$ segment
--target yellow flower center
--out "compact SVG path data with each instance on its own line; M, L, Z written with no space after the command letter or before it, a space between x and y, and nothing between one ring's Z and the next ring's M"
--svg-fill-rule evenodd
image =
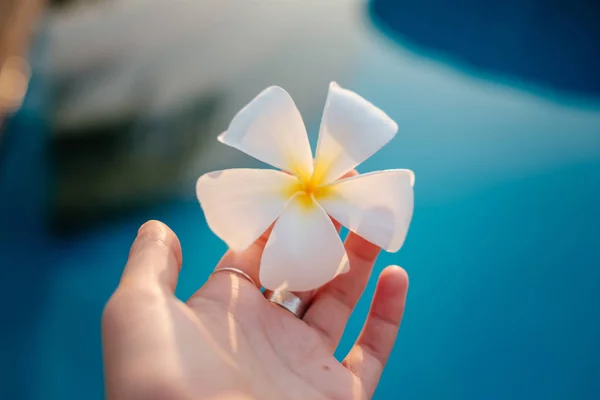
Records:
M318 177L313 174L309 179L305 179L306 174L296 174L301 177L288 188L286 188L286 196L290 197L295 195L298 200L304 207L309 208L313 206L314 202L329 196L334 192L330 185L321 185L322 176Z

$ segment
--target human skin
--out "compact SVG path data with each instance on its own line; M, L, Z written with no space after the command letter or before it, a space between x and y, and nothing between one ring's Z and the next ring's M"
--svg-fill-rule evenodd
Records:
M298 294L305 300L313 300L303 320L266 300L258 288L239 274L224 271L213 275L185 302L178 299L174 293L182 262L182 251L176 235L165 225L152 220L141 227L133 244L119 284L106 306L102 321L103 352L107 398L111 400L129 399L216 400L360 400L372 397L396 338L403 312L408 284L407 273L398 266L387 267L379 276L371 307L361 333L353 347L341 363L333 355L352 311L363 292L380 249L351 232L344 243L352 268L315 292ZM260 258L268 237L267 232L250 247L241 253L227 252L215 268L231 267L243 270L257 283Z

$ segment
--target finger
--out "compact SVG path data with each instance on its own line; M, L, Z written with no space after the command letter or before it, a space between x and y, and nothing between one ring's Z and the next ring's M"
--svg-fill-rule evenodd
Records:
M228 250L216 266L215 271L225 267L239 269L248 275L253 281L258 288L260 288L259 271L260 261L266 244L273 227L272 224L252 245L245 250L240 252L236 252L232 250ZM230 272L225 272L213 275L216 280L224 279Z
M174 294L182 261L182 255L180 243L174 232L163 223L156 221L150 221L141 226L129 254L129 258L121 277L120 286L163 290L171 294Z
M303 320L320 333L323 339L333 353L339 343L348 320L353 310L361 296L368 282L373 266L380 251L379 247L351 232L344 243L351 269L346 273L340 275L319 290L316 294Z
M262 296L259 290L261 286L259 278L259 271L260 261L266 244L273 227L273 223L251 246L244 250L239 252L228 250L221 259L205 285L201 286L188 300L187 303L191 308L202 307L202 298L209 298L231 304L232 296L239 297L240 291L243 291L249 295L248 299L256 299ZM241 274L233 272L229 269L216 273L216 272L224 268L233 268L241 271L250 277L251 281Z
M369 398L373 395L395 341L403 314L408 286L408 276L402 268L395 266L389 266L380 275L375 293L365 325L355 344L342 363L358 377L359 377Z

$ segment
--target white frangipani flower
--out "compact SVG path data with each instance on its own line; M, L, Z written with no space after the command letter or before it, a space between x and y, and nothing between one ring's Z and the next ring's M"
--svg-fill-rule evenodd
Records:
M245 250L274 223L262 256L259 276L263 287L274 290L282 288L294 291L304 291L318 288L349 268L344 247L331 219L335 219L354 233L390 252L397 252L403 244L412 217L414 172L402 169L380 171L338 180L389 142L397 132L397 124L382 111L355 93L344 89L331 82L323 114L314 161L305 127L300 114L289 94L280 87L268 87L234 116L227 131L219 136L219 140L281 170L249 169L231 169L208 173L200 177L197 183L197 195L210 228L234 251Z

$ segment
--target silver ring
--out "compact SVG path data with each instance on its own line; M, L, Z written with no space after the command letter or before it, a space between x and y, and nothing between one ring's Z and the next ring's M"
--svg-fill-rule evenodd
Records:
M285 309L295 315L297 318L302 319L308 308L309 303L304 301L293 293L288 291L274 291L266 289L263 294L266 299L271 302Z
M248 274L241 270L236 268L230 267L224 267L216 270L211 274L211 276L219 272L230 272L238 275L244 278L254 285L255 286L257 286L255 282Z

